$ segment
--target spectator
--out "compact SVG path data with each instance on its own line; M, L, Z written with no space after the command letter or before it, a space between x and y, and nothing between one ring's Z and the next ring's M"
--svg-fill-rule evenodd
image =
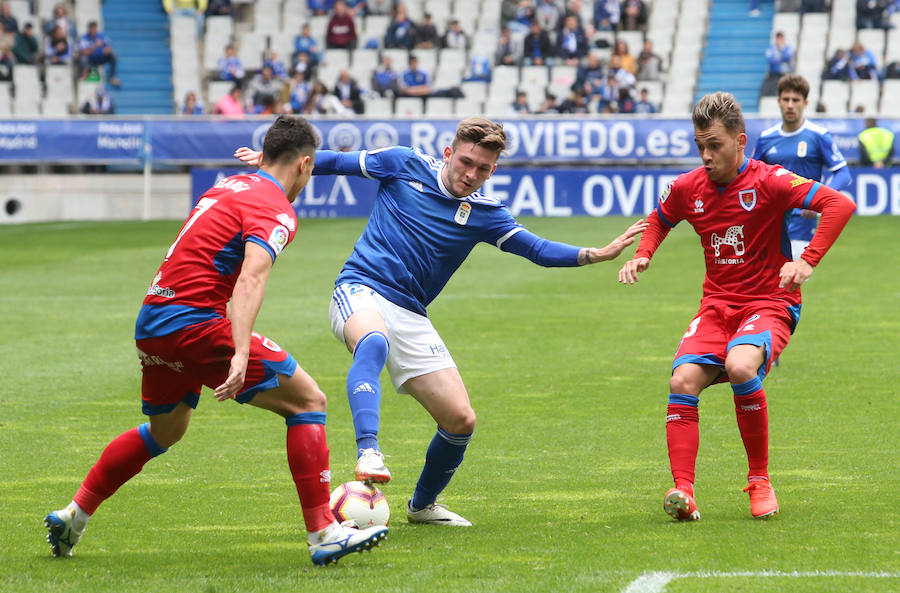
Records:
M415 27L414 40L414 48L431 49L439 47L440 41L440 37L434 24L431 13L425 13L421 24Z
M69 39L62 25L56 25L52 30L51 34L45 37L45 45L44 54L47 65L71 64L72 54Z
M232 0L208 0L207 6L205 12L205 17L214 16L233 16Z
M334 12L329 21L326 28L326 47L332 49L355 49L357 42L357 35L355 23L353 15L343 0L336 0L334 4Z
M852 65L852 61L845 50L839 48L828 62L823 76L824 79L841 80L854 80L857 78L855 70Z
M635 86L636 80L633 74L624 68L622 66L620 56L613 54L610 58L609 73L615 77L621 87L630 89Z
M243 93L241 87L236 83L229 93L220 98L215 105L212 114L223 115L232 118L244 118L245 112L242 97Z
M615 102L616 107L614 112L621 113L634 113L635 109L635 103L629 89L625 88L620 88L618 91L618 95Z
M412 49L415 37L415 26L407 16L406 6L402 4L397 4L394 10L394 16L386 32L384 44L385 48L393 48Z
M357 81L353 79L348 69L342 69L335 86L334 93L343 106L351 110L357 114L363 114L365 110L360 89Z
M604 68L598 53L594 52L590 52L587 56L586 63L578 67L575 80L572 86L573 89L578 88L582 89L586 95L591 95L593 88L602 85L605 77Z
M2 30L8 35L12 36L19 32L18 22L15 16L12 14L9 2L5 1L0 2L0 25L2 25Z
M296 114L304 112L306 103L309 97L311 90L309 84L303 71L295 71L289 93L289 105L292 112Z
M67 10L63 3L59 3L54 6L52 17L45 25L44 30L45 37L51 36L56 26L61 26L70 44L73 44L76 38L76 26L75 21L68 17Z
M519 0L502 0L500 9L501 13L501 20L502 26L508 27L510 23L516 21L518 17Z
M577 66L581 58L587 55L588 51L588 47L587 40L582 30L578 28L576 19L570 16L565 19L563 27L558 33L557 40L556 54L566 65Z
M528 103L527 95L525 91L519 90L516 93L515 98L509 109L509 115L526 115L531 113Z
M403 74L400 80L400 86L401 94L406 96L423 97L431 95L433 90L430 84L429 78L427 73L418 67L418 58L414 55L410 55L409 60L409 67Z
M103 85L98 85L92 94L82 106L81 111L83 114L102 115L107 115L115 113L114 103Z
M589 109L585 94L581 89L576 89L571 92L570 96L559 105L559 113L564 114L587 114Z
M108 82L117 88L120 84L116 72L117 59L109 38L105 33L99 31L97 21L89 21L88 26L88 32L81 36L79 44L80 78L85 79L92 68L97 68L105 64L108 66Z
M549 65L552 61L555 54L551 40L547 32L542 29L536 20L531 22L529 34L524 38L523 53L523 65Z
M31 22L26 22L19 32L16 34L13 46L13 52L16 58L17 63L24 64L37 65L39 58L39 45L37 40L33 34L33 26Z
M361 17L365 14L366 4L365 0L344 0L345 3L350 13L354 18Z
M646 31L648 18L647 6L643 0L623 0L621 7L621 25L623 30L636 31Z
M765 54L767 62L767 76L777 78L785 74L791 73L793 69L793 65L794 51L793 47L787 44L783 31L776 32L774 43L767 49Z
M826 11L826 7L825 0L802 0L800 8L800 14L803 14L811 12L817 12L821 13Z
M643 48L637 58L637 66L638 70L637 75L638 80L649 80L651 81L660 80L663 67L663 62L662 57L655 53L652 40L646 39L643 44Z
M196 34L198 39L202 37L203 33L206 6L207 6L206 0L162 0L163 6L171 21L172 17L185 16L193 18L196 24Z
M658 112L656 107L649 99L649 91L645 88L640 89L640 98L634 105L634 113L639 114L654 114Z
M7 82L13 80L13 76L14 62L12 53L10 50L8 40L0 37L0 82Z
M556 97L550 92L546 90L544 100L541 104L535 111L536 114L551 114L560 113L556 103Z
M492 66L490 58L483 54L473 53L470 59L468 71L463 80L466 82L482 82L489 83L492 78Z
M749 5L749 16L755 18L761 15L758 4L758 0L750 0Z
M269 50L263 62L263 66L267 66L271 68L274 77L280 80L286 80L288 77L286 66L283 60L281 60L278 54L275 50Z
M327 114L352 115L353 111L343 106L336 96L328 92L326 86L320 81L315 82L311 91L304 110L305 114Z
M860 165L869 166L879 169L891 166L894 152L894 146L895 134L889 130L878 126L875 118L866 118L865 122L866 128L858 135L860 155Z
M513 32L522 33L527 33L530 29L531 23L536 20L535 12L535 8L532 0L519 0L517 8L517 15L516 19L508 23Z
M329 14L332 10L335 4L335 0L307 0L307 5L312 15L317 16L323 16Z
M469 41L467 34L461 29L461 25L457 19L452 19L449 24L447 30L443 36L441 42L441 47L446 48L459 49L464 50L468 49Z
M538 22L541 28L549 33L557 31L562 17L562 12L556 0L539 0L534 11L535 18Z
M187 92L185 96L184 101L179 112L182 115L203 115L204 109L202 105L197 100L195 92Z
M818 100L816 104L815 111L817 113L827 113L827 108L825 104L822 100Z
M284 82L276 78L273 73L272 68L268 66L263 66L259 73L252 79L247 88L246 97L249 106L252 106L253 111L260 112L260 108L266 103L264 101L266 97L271 97L277 105L280 101L281 96L284 86Z
M604 80L597 80L592 83L591 93L587 93L588 99L597 101L598 111L609 113L617 111L617 106L607 109L611 104L617 104L622 86L614 74L611 71Z
M311 36L309 23L302 24L300 35L294 37L294 52L292 56L292 63L296 66L300 55L305 54L308 58L307 63L309 69L314 69L321 62L321 52L317 40Z
M852 67L858 79L867 79L878 80L879 76L877 62L874 54L863 46L860 41L856 41L851 49L850 58L852 63Z
M239 85L243 84L246 73L241 60L237 57L235 48L233 44L228 44L225 48L225 52L224 56L219 58L217 64L217 79L223 81L228 81L233 82Z
M500 65L515 66L520 64L522 56L522 48L518 38L514 37L509 27L503 27L501 34L495 53L495 64Z
M637 73L637 63L635 57L631 54L630 54L628 46L624 39L617 39L615 42L612 54L619 57L620 66L635 76Z
M856 25L857 29L867 29L874 28L889 29L893 27L888 19L887 10L893 5L893 0L857 0L856 4L857 8Z
M315 77L315 70L310 63L308 54L302 53L297 55L297 59L293 67L293 71L302 71L307 79L311 79Z
M561 28L567 17L572 16L576 18L578 28L583 30L586 28L586 24L582 22L582 7L581 0L569 0L565 2L565 6L557 25L557 29ZM587 25L591 25L593 23L587 23Z
M392 98L400 94L399 87L399 75L392 67L392 59L388 56L383 56L380 64L373 73L371 83L372 91L377 93L383 97Z
M594 5L594 27L599 31L615 31L620 21L621 15L621 7L618 0L595 0Z

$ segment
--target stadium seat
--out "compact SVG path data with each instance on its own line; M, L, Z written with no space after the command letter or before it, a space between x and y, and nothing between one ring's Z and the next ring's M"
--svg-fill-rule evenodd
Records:
M426 100L424 114L431 116L452 116L454 113L454 99L446 97L428 97Z
M423 115L424 111L423 99L416 97L400 97L395 100L394 109L394 115L401 117L411 117Z
M393 69L397 71L400 74L407 69L409 52L405 49L399 48L386 48L381 50L382 57L387 56L391 57Z
M11 83L7 82L0 82L0 116L6 116L11 114L12 106L11 87Z
M438 49L416 49L411 52L411 55L417 56L419 68L429 74L429 77L433 78L438 60Z
M276 33L269 36L269 48L277 53L284 61L286 65L291 61L294 51L294 39L300 32L299 27L296 32L285 31Z
M896 28L891 30L887 33L885 53L885 64L889 64L896 61L900 61L900 28Z
M351 54L349 50L343 49L324 49L322 64L327 66L331 69L339 69L349 68L351 59Z
M210 81L208 86L207 99L209 105L213 106L225 95L229 93L234 86L234 83L226 81Z
M42 114L46 117L67 117L70 113L70 103L60 98L55 97L49 96L42 102Z
M840 80L825 80L822 84L822 91L820 100L824 103L828 114L834 116L840 116L847 115L850 91L848 83Z
M884 117L891 117L896 118L900 117L900 101L896 98L900 97L900 79L886 79L883 84L880 106L880 114Z
M786 43L796 49L798 46L800 26L800 16L798 12L777 12L773 18L772 33L772 40L774 41L775 32L780 32L784 33Z
M72 68L68 65L47 65L45 73L45 81L47 92L47 97L57 98L65 102L73 101L74 97L74 89Z
M484 103L484 114L489 117L502 117L512 115L511 110L512 100L508 100L491 98Z
M452 48L444 48L439 50L438 57L438 65L442 67L455 65L460 68L460 72L464 71L468 66L465 50Z
M461 118L483 114L483 101L479 99L469 99L468 97L463 99L456 99L454 107L454 115Z
M866 49L870 50L876 58L878 69L882 68L885 64L884 58L886 46L886 38L885 31L881 29L862 29L857 32L856 37Z
M863 113L873 114L878 112L879 92L880 92L879 81L875 80L858 80L850 83L850 89L849 106L851 111L855 112L858 106L863 106Z
M372 96L365 99L365 114L371 116L389 116L393 115L393 109L391 99L376 96Z
M28 0L7 0L10 10L11 15L16 18L20 26L23 20L31 17L32 15L31 8Z
M276 33L280 30L280 17L281 9L280 0L256 0L253 4L253 32L261 34L268 35Z
M59 0L35 0L35 7L34 14L42 21L51 20L53 13L53 9Z
M94 21L98 23L98 27L100 31L104 30L100 0L79 0L75 3L73 17L76 23L77 30L80 34L87 31L87 26L89 22Z
M446 28L446 24L450 20L452 13L452 8L451 3L444 0L426 0L424 7L423 13L431 14L433 23L436 27L440 35Z
M373 39L377 41L379 47L382 47L387 29L390 23L390 17L387 15L367 15L364 20L364 24L360 35L358 33L359 41L358 47L364 47L368 41Z
M762 117L773 118L780 117L780 109L778 103L777 97L773 96L761 96L759 102L759 115Z
M203 52L204 50L203 65L204 69L209 70L215 70L219 58L224 55L225 48L231 41L234 26L232 18L228 16L211 16L206 19L206 31L204 37Z
M465 99L483 102L487 98L488 84L483 82L471 81L469 82L461 82L460 87Z
M251 32L246 32L241 34L238 40L239 45L237 54L243 65L246 71L250 74L261 69L263 62L263 55L266 50L268 42L267 35L263 33Z
M320 42L321 47L324 48L328 21L329 17L326 15L316 15L310 17L307 22L310 24L310 35Z

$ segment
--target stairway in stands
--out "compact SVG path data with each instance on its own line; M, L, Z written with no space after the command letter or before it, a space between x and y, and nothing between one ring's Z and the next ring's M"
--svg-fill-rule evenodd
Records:
M774 11L774 0L759 0L760 16L749 17L749 0L712 0L705 52L702 60L695 101L707 93L725 91L732 93L740 103L745 113L754 113L758 111L759 91L766 72L765 50L769 47Z
M118 58L117 75L121 83L121 88L108 87L115 104L117 114L170 114L174 113L171 60L168 17L164 11L160 0L105 0L102 6L103 22L102 29L111 39Z

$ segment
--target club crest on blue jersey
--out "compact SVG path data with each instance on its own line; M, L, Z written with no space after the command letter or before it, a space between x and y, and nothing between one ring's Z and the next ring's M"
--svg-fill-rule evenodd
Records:
M746 211L751 211L755 206L757 202L757 195L755 189L749 189L747 190L741 190L738 192L738 196L740 204Z
M797 146L797 156L801 158L806 157L808 151L808 147L806 141L800 141Z
M468 219L471 212L472 206L467 202L462 202L459 207L455 215L454 219L457 223L461 225L465 225Z

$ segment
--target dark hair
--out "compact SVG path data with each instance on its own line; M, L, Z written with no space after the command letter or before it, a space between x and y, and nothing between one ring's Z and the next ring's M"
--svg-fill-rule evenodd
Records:
M799 93L804 99L808 99L808 97L810 86L806 79L802 76L797 74L788 74L781 77L778 82L777 89L777 95L779 98L784 91L791 91Z
M280 115L271 126L267 132L263 142L263 162L271 164L281 161L289 161L295 159L302 154L313 154L318 143L316 133L308 121L300 117L284 115Z
M694 107L692 114L692 120L695 128L701 130L709 129L714 122L719 121L728 132L734 134L747 132L740 105L732 94L724 92L714 92L701 98Z

